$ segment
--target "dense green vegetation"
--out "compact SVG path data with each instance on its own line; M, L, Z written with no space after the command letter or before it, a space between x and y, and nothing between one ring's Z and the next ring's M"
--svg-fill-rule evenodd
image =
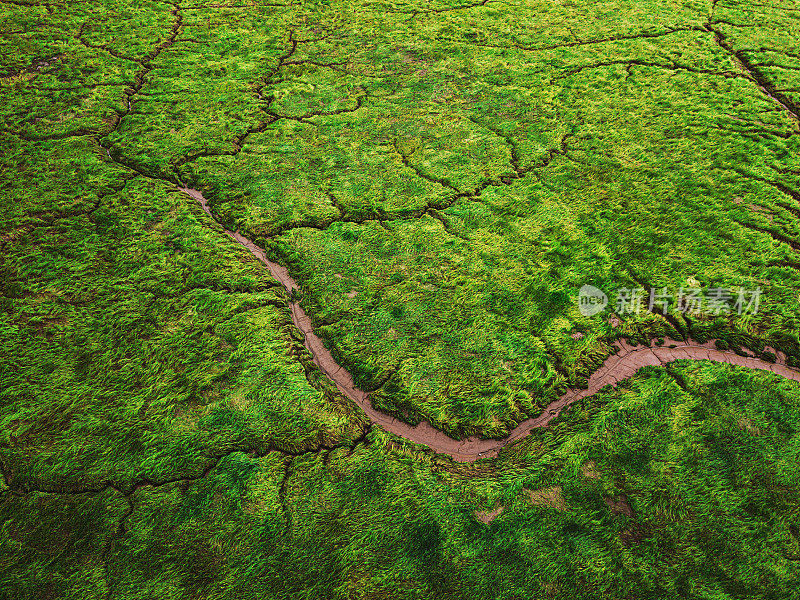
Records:
M621 287L739 286L764 289L761 313L754 318L722 317L716 331L784 344L798 356L798 187L796 11L764 5L745 12L730 3L511 3L490 1L470 8L457 5L393 6L382 3L238 4L104 3L4 5L9 29L3 90L11 173L45 145L76 160L88 153L112 156L122 172L200 187L225 225L244 231L290 267L304 290L303 301L323 337L381 408L416 423L422 417L455 436L475 432L500 437L524 417L535 414L568 383L580 383L609 352L608 341L619 336L700 330L704 324L624 314L622 332L601 318L580 316L573 298L585 282L611 292ZM15 218L53 200L37 191L36 200L8 207Z
M219 222L257 241L296 278L316 330L378 408L414 423L424 419L452 435L501 436L572 385L581 385L621 339L690 335L760 352L769 344L800 365L800 127L800 4L728 0L403 2L121 1L0 1L0 598L776 598L797 598L800 587L800 387L773 375L699 362L643 371L618 390L602 392L491 460L462 466L384 433L336 391L314 365L290 319L288 294L177 186L201 188ZM611 293L619 287L740 286L764 290L757 315L608 314L583 317L574 300L587 282Z
M537 431L490 466L454 466L450 461L403 449L375 431L356 447L312 450L297 456L275 451L263 454L232 448L203 475L89 492L54 493L35 490L4 494L0 512L4 521L0 583L10 598L37 597L46 589L51 597L111 597L362 598L796 598L800 576L800 491L798 487L800 387L774 375L691 361L669 368L644 371L626 385L576 406L550 429ZM482 523L479 510L503 509L490 523Z

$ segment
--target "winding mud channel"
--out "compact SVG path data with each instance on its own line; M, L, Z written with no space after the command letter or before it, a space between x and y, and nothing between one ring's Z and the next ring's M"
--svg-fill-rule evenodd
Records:
M481 458L496 457L503 447L526 436L535 428L545 427L564 409L577 400L593 395L606 385L614 385L633 376L639 369L648 366L662 366L681 359L707 360L773 372L788 379L800 381L800 372L786 366L784 353L776 352L777 359L774 364L755 357L743 357L731 351L716 350L713 340L703 344L694 341L666 340L664 346L646 347L633 347L622 341L615 343L618 352L606 359L601 367L590 376L587 389L570 389L563 395L548 405L540 415L523 421L503 440L487 440L475 436L460 440L454 440L424 421L414 427L373 408L366 392L355 387L351 374L334 360L330 352L313 330L311 319L298 303L291 302L291 315L294 325L305 335L305 345L311 354L314 362L336 386L340 392L360 406L372 422L389 432L415 443L426 445L436 452L449 455L458 462L471 462ZM270 260L261 248L240 234L226 229L225 233L252 253L289 292L299 287L286 268ZM205 212L217 223L201 191L189 188L179 189L199 202Z

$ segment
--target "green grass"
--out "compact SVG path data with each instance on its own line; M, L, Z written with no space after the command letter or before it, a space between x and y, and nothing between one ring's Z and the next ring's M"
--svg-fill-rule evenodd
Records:
M570 11L572 37L540 23L546 5L510 7L492 3L481 9L399 18L359 11L358 22L318 42L305 42L268 73L262 124L285 115L250 137L235 156L202 157L185 165L181 175L206 188L219 216L267 245L293 268L305 291L304 300L326 340L368 390L381 384L391 372L394 387L374 396L377 405L414 421L424 418L452 434L501 435L552 398L562 384L589 375L613 334L602 319L580 317L574 300L579 287L588 282L607 290L640 285L678 289L694 277L705 288L724 286L764 287L765 309L757 319L726 321L724 329L765 339L797 329L797 257L785 240L796 240L796 202L786 190L797 190L797 136L780 137L798 126L748 79L703 26L707 21L728 35L727 8L719 5L711 21L703 8L654 3L646 9L629 5L551 10L555 21ZM759 16L758 30L798 29L792 13ZM381 22L383 43L363 43L372 22ZM309 59L346 66L327 67L288 64ZM568 335L577 329L587 334L578 344ZM573 42L614 38L629 38L573 46ZM314 37L294 29L294 39ZM643 324L635 320L627 327L636 332ZM662 320L651 333L670 327Z
M404 451L376 431L352 453L346 448L288 456L275 451L259 457L232 449L205 476L96 494L27 493L4 498L3 586L14 597L33 597L45 587L56 597L100 597L110 589L114 597L350 598L369 597L515 598L525 596L556 598L795 598L800 573L797 522L800 500L797 479L798 386L770 374L705 363L683 363L667 370L648 369L626 385L577 406L548 430L538 431L504 454L493 469L454 467L448 462ZM531 504L526 491L559 488L564 508ZM500 506L504 509L489 525L479 522L474 511ZM625 497L632 513L612 512L608 501Z
M685 335L763 350L766 343L798 360L800 169L798 139L800 5L738 2L400 2L4 2L0 57L0 598L56 598L795 598L798 585L798 386L767 374L699 363L645 371L617 391L605 391L504 452L496 462L461 466L380 432L317 371L290 321L287 295L252 256L230 240L175 184L201 188L219 221L257 241L299 281L303 305L330 349L380 409L413 423L425 419L449 434L499 437L595 370L619 339ZM608 291L634 286L677 287L760 286L764 291L758 316L699 318L624 315L619 326L577 312L576 293L586 282ZM531 505L528 491L559 489L567 509ZM606 500L625 494L635 516L612 513ZM505 507L490 525L478 521L474 511ZM587 460L597 466L598 479L582 475Z

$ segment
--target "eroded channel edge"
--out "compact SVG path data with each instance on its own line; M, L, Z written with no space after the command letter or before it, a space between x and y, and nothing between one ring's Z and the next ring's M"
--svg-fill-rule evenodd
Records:
M356 403L374 423L391 433L415 443L425 445L438 453L446 454L460 462L472 462L478 459L496 457L503 447L526 436L534 429L547 426L564 409L577 400L593 395L607 385L614 385L631 377L640 369L647 366L663 366L671 362L684 359L707 360L773 372L785 378L800 382L800 372L786 366L786 355L776 351L776 363L771 363L754 356L740 356L734 352L715 349L714 339L704 343L667 339L662 347L633 347L620 340L613 344L619 351L608 357L590 377L586 389L571 389L548 405L540 415L522 421L502 440L489 440L474 436L459 441L451 438L425 421L413 426L373 408L366 392L357 388L350 373L337 363L322 341L314 332L310 317L296 301L290 304L292 322L304 335L305 345L312 356L313 361L334 384L341 393ZM285 267L269 259L263 249L239 233L224 229L227 235L251 252L290 293L300 288ZM217 223L207 201L199 190L182 186L180 190L199 202L204 211Z

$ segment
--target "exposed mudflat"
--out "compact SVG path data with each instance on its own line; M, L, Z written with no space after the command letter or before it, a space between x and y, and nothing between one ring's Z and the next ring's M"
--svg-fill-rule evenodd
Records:
M297 302L291 302L291 314L294 325L305 335L305 345L317 365L345 396L356 402L373 422L389 432L413 442L426 445L436 452L450 455L455 461L468 462L497 456L503 447L526 436L533 429L546 426L564 409L577 400L593 395L607 385L614 385L633 376L640 369L647 366L662 366L677 360L707 360L773 372L786 378L800 382L800 371L787 367L785 356L778 351L775 364L755 357L743 357L732 351L717 350L712 340L702 344L692 340L685 341L666 339L664 345L651 347L633 347L622 341L615 343L618 352L606 359L601 367L590 376L587 389L571 389L546 407L540 415L523 421L503 440L488 440L474 436L461 440L454 440L425 421L413 426L373 408L366 392L355 387L351 374L334 360L333 356L313 330L311 319ZM299 289L296 281L291 278L286 268L270 260L262 249L238 232L226 230L226 234L246 248L267 267L272 275L289 291ZM180 189L198 201L207 214L216 220L201 192L190 188Z

